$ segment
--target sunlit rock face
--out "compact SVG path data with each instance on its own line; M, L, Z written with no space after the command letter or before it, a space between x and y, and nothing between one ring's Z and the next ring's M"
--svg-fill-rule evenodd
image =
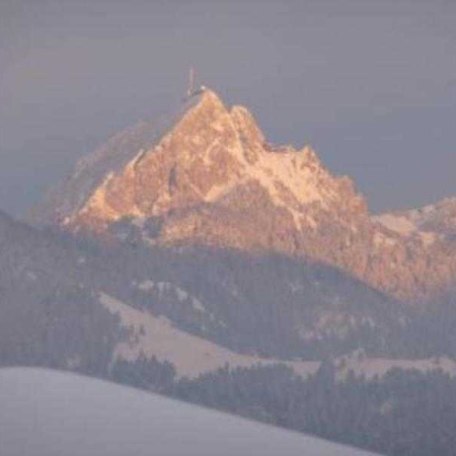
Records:
M439 292L452 283L456 276L456 251L454 238L438 230L429 230L426 224L420 225L403 215L402 225L390 214L371 218L364 199L356 190L349 177L335 177L326 170L310 146L298 150L290 146L275 147L267 143L252 114L242 106L226 107L214 91L206 90L189 98L177 116L154 123L142 123L115 136L104 146L79 164L74 174L39 210L41 223L54 223L67 230L111 237L114 228L120 224L128 224L137 228L146 243L168 245L207 245L251 251L268 251L309 258L340 267L378 289L401 299L423 298Z

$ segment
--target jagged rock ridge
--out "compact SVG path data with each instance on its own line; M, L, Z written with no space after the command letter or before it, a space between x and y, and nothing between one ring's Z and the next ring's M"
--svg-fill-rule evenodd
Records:
M441 290L451 283L456 276L455 246L449 237L440 233L426 234L419 229L416 236L406 236L386 223L384 218L371 218L363 197L357 193L351 180L346 177L335 177L328 172L310 147L297 150L290 146L274 147L268 144L250 112L244 107L227 108L213 91L207 90L190 99L180 114L162 129L145 123L114 138L91 158L84 160L55 199L46 205L41 221L51 221L70 231L100 234L112 233L118 225L126 222L139 231L142 239L148 243L166 245L208 245L252 251L270 251L314 259L338 266L378 289L403 299L428 296Z

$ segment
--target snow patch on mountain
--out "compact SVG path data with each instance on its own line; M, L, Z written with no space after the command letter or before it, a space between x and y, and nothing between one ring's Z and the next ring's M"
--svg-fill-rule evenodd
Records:
M167 318L154 316L149 312L137 310L118 300L104 293L100 293L99 298L100 302L112 313L119 315L124 326L130 329L130 335L128 341L120 343L116 348L115 355L117 359L135 360L142 354L149 358L155 357L160 361L170 361L175 367L178 375L193 378L203 373L212 371L227 365L234 367L239 366L246 367L264 363L272 363L256 357L237 354L204 339L184 332L174 327Z
M350 372L358 376L364 376L367 380L371 380L376 376L381 377L385 376L388 372L394 369L412 370L424 373L439 371L446 373L451 377L456 377L456 361L447 357L438 357L422 359L398 359L376 358L369 358L362 355L362 352L351 356L345 356L338 358L335 363L339 379L343 381Z
M421 208L388 213L373 217L373 219L377 221L386 227L404 236L410 236L417 233L421 238L424 244L428 245L434 241L437 236L456 233L456 197L452 198L446 198L436 203L425 206Z
M202 374L213 371L226 366L233 368L240 367L249 367L264 365L284 364L291 368L299 375L306 377L314 373L319 369L320 363L315 361L284 361L239 354L199 337L177 329L167 318L154 316L150 312L138 310L105 293L101 292L99 296L99 302L112 313L120 317L122 325L129 330L128 340L118 344L115 350L114 358L134 361L142 355L148 358L154 357L159 361L167 361L174 365L177 375L183 377L194 378Z

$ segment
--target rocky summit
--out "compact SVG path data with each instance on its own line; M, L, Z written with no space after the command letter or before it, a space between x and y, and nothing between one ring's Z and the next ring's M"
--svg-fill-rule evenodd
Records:
M155 122L143 122L116 135L103 146L78 164L74 173L35 212L35 222L55 225L74 233L123 238L132 233L147 245L177 246L198 245L235 249L245 252L271 252L309 259L341 268L376 289L403 300L427 299L444 291L455 283L456 272L456 243L452 229L436 229L437 222L432 223L424 215L432 211L425 209L405 214L388 214L373 216L369 213L365 199L357 192L350 178L334 176L323 166L316 154L309 146L297 149L291 146L274 146L268 143L249 110L241 106L227 107L213 91L207 89L190 97L175 116ZM438 204L433 212L440 228L446 224L442 218L453 206Z

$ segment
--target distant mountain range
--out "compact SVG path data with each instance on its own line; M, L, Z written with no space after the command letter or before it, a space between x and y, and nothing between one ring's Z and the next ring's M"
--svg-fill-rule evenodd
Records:
M79 163L75 172L35 213L40 224L56 224L67 231L103 234L126 230L128 225L149 245L199 245L238 249L247 252L277 252L296 258L306 258L338 267L382 292L403 300L430 298L453 285L456 275L455 200L446 200L437 205L401 215L389 214L373 217L368 211L366 202L348 177L334 177L321 163L314 151L308 145L299 151L290 146L273 146L268 144L250 112L240 105L228 109L214 92L206 90L191 98L177 115L157 123L142 123L117 135L92 155Z
M436 402L421 404L422 414L431 421L441 419L435 404L456 385L456 200L450 198L422 209L373 215L349 178L332 176L310 147L273 146L267 142L249 110L241 106L227 108L214 92L205 90L188 98L179 113L155 122L143 122L120 133L79 163L73 173L33 210L27 225L0 212L0 364L5 365L34 365L68 369L175 396L300 431L304 431L389 454L451 454L446 436L426 426L422 440L409 438L416 432L417 416L412 404L421 401L419 385L428 383L436 392ZM404 415L404 444L388 423ZM408 397L399 394L403 381L417 386ZM456 410L450 409L447 426L456 424ZM343 420L344 415L363 414L364 418ZM367 394L358 402L356 391ZM420 453L430 447L435 453Z

